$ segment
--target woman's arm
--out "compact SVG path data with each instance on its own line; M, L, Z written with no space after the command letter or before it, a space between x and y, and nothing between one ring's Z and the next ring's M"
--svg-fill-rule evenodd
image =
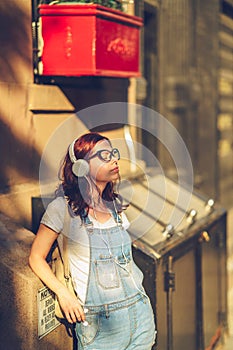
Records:
M29 264L34 272L45 284L50 289L56 294L61 307L66 317L68 322L73 323L71 322L84 321L85 319L84 312L77 298L74 297L69 291L56 277L53 273L49 265L46 260L46 258L55 240L57 239L58 235L55 231L42 224L41 224L38 231L33 243L30 254L29 259Z

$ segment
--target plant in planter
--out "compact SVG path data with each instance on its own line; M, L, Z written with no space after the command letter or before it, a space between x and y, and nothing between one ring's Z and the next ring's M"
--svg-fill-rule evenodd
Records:
M118 0L57 0L53 1L49 0L41 0L40 3L43 4L69 4L78 3L87 4L89 3L96 4L111 8L123 11L123 7L122 2L124 1Z
M54 1L42 0L48 3L39 5L39 14L41 18L42 28L42 34L44 45L42 55L42 62L43 66L42 75L57 76L96 76L127 77L140 76L139 67L140 29L142 25L142 19L125 13L115 8L123 3L119 0L115 1L112 0L74 1L59 0L55 2Z

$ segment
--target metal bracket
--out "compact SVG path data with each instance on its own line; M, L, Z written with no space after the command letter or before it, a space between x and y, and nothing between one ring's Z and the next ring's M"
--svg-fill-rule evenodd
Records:
M164 290L167 292L171 290L171 291L175 291L175 273L170 271L165 271L164 276Z

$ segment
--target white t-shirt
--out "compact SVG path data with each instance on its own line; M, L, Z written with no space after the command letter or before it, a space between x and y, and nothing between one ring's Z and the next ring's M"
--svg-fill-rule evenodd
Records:
M89 257L90 252L88 235L84 226L79 216L70 219L70 228L68 233L67 231L68 241L68 250L70 269L75 289L80 300L84 305L86 296L88 279L89 266L90 262ZM67 208L66 202L63 197L58 197L49 204L42 218L41 223L47 226L59 234L63 229L64 219ZM112 216L104 223L100 223L91 216L88 216L93 224L93 228L102 229L110 228L116 226L116 222ZM129 226L129 222L125 214L123 212L121 215L123 229L127 230Z

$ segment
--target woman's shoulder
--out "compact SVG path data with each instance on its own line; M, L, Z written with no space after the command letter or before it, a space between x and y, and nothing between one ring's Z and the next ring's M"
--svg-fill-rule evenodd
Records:
M56 232L60 232L63 226L64 219L66 207L66 201L64 197L57 197L51 201L48 205L43 216L40 222L51 228Z
M66 207L67 203L64 197L60 196L59 196L55 198L48 204L47 209L47 210L51 210L60 211L64 213L64 211Z

